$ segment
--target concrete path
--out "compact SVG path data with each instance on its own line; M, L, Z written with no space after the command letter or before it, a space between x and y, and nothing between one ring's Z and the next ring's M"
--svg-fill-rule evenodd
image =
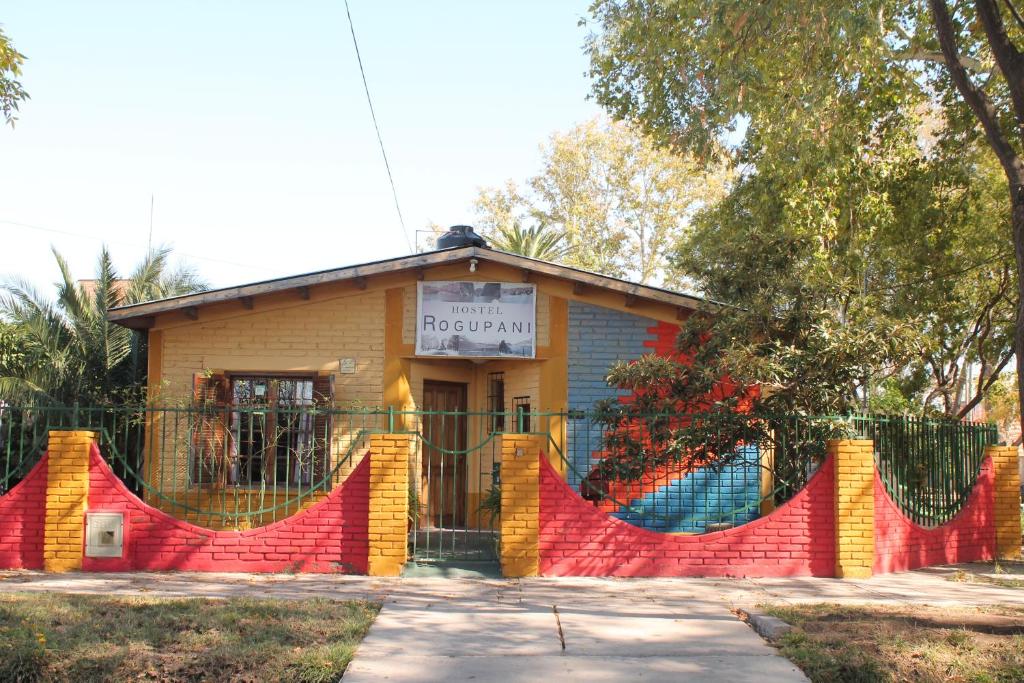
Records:
M701 578L663 579L537 578L518 581L462 579L393 579L356 576L297 574L186 573L182 572L92 573L47 574L39 571L0 570L0 592L28 592L47 591L72 593L226 598L239 596L296 599L311 598L384 600L389 597L414 596L427 592L455 590L458 585L488 585L553 586L566 591L589 587L612 586L615 592L647 591L667 599L696 597L712 599L731 607L748 607L767 602L796 603L825 602L849 604L1015 605L1024 607L1024 589L1004 587L984 583L955 581L959 572L976 577L1024 578L1024 563L1006 563L1001 567L1005 573L995 574L991 562L931 568L858 580L799 577L778 579L723 579Z
M344 676L344 683L444 681L527 681L552 680L598 682L607 681L718 681L753 680L782 683L806 681L802 673L767 644L714 597L685 593L663 594L656 585L640 586L614 581L497 581L422 582L411 592L405 586L391 594Z
M802 675L728 610L733 607L750 608L765 603L921 604L975 606L997 604L1024 607L1024 589L954 579L1019 578L1024 565L1006 565L998 575L990 564L932 568L859 580L800 578L778 579L602 579L592 578L503 580L499 579L392 579L317 575L174 573L87 573L51 574L23 571L0 571L0 592L60 592L170 597L237 597L363 599L381 601L385 606L346 674L344 682L377 681L537 680L550 675L566 681L752 680L767 681L802 681Z

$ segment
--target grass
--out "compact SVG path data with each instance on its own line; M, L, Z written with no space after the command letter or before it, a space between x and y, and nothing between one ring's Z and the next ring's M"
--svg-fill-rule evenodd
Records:
M160 599L50 594L0 594L0 681L33 683L37 681L253 681L292 681L315 683L338 680L379 610L379 604L360 601L338 602L319 599L296 601L234 598L226 600L188 599Z
M993 561L990 572L983 573L959 569L950 576L947 580L963 583L984 583L1006 588L1024 588L1024 578L1020 578L1024 571L1024 563L1017 561L1003 561ZM994 576L990 574L1003 574L1006 576ZM972 567L982 567L976 564ZM983 567L988 570L988 566Z
M1006 588L1024 588L1024 579L996 577L979 574L970 573L963 570L957 570L948 580L960 583L983 583Z
M1006 683L1024 681L1024 609L1006 607L978 608L858 606L820 605L766 606L765 611L792 624L795 628L774 644L814 682L868 683L913 681L924 683L939 682Z

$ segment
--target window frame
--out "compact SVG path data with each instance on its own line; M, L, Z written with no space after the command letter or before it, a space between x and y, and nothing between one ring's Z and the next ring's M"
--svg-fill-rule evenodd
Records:
M329 372L236 371L207 370L193 374L193 404L197 412L190 425L188 475L188 486L201 488L220 487L249 491L265 491L270 488L280 492L315 487L331 488L330 475L333 436L334 376ZM236 402L236 383L241 380L264 381L268 386L265 415L257 448L249 443L243 455L239 406L250 406L260 413L261 403ZM311 388L297 393L293 399L283 403L273 388L273 380L291 380L296 383L311 382ZM273 449L269 449L265 434L274 434L284 409L298 416L284 435L278 435ZM259 475L253 476L253 462L259 462ZM282 472L277 469L283 459L285 463Z
M487 410L489 414L489 429L491 434L504 433L506 429L505 382L505 371L500 371L487 372Z
M514 396L512 402L512 417L514 421L513 428L513 433L531 433L531 409L532 397L527 394L522 396Z
M273 381L290 380L296 382L310 382L310 407L316 407L316 382L318 374L314 372L299 373L289 372L225 372L229 397L228 409L229 419L228 430L231 435L232 458L231 469L235 469L235 482L231 484L229 475L228 485L240 489L262 489L268 486L288 488L293 487L312 486L316 477L314 473L315 466L311 466L308 476L292 482L288 473L297 456L290 446L293 432L302 432L293 428L288 428L285 458L292 460L285 467L286 473L282 482L278 477L281 443L281 435L276 438L273 451L266 454L261 458L254 454L243 455L241 451L240 424L236 425L235 382L241 380L266 381L268 385L268 399L272 394ZM273 403L267 402L267 417L262 434L262 451L267 449L266 433L275 433L280 418L278 396L273 396ZM315 452L316 428L310 424L311 449ZM260 476L254 477L251 470L253 461L260 461ZM247 460L249 470L247 478L242 478L242 460ZM291 406L294 410L308 407L294 402ZM268 471L272 471L274 477L268 478Z

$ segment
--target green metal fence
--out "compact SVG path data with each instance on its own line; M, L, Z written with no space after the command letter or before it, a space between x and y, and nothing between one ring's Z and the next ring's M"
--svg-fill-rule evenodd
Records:
M998 443L998 431L994 424L928 419L899 416L875 416L858 420L858 433L874 442L876 464L886 489L901 510L914 522L923 526L936 526L949 521L962 509L978 477L987 446Z
M244 528L264 525L288 516L313 503L343 481L368 447L368 435L388 429L387 415L380 411L340 411L320 406L269 408L198 405L182 407L120 406L26 407L5 406L0 411L0 495L18 483L45 452L50 429L94 430L99 435L101 453L126 486L149 503L183 520L212 528Z
M181 519L212 528L257 527L285 517L320 499L345 479L368 449L371 433L406 433L415 436L410 461L410 544L416 559L493 559L500 508L500 436L506 432L531 433L546 438L551 461L579 494L607 513L641 527L664 532L700 533L743 524L782 504L802 489L824 458L827 439L857 437L874 439L876 463L890 495L912 520L927 527L948 521L961 509L977 477L986 446L998 441L994 425L888 416L760 417L662 414L641 416L603 411L536 412L520 409L506 413L340 409L321 405L271 407L200 405L182 406L0 407L0 496L23 478L43 453L50 429L93 429L100 434L103 455L127 486L151 504Z
M551 442L567 481L583 497L608 514L643 528L659 532L697 534L743 525L785 503L802 488L824 460L827 439L849 437L854 427L847 419L794 416L755 418L739 415L699 414L634 415L626 409L619 413L573 411L566 414L564 443Z

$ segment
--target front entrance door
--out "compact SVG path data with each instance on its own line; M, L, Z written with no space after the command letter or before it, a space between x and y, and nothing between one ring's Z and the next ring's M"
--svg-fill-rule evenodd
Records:
M500 438L483 415L467 413L467 384L425 380L418 428L421 448L418 468L417 511L412 517L415 523L409 538L413 559L417 562L491 562L496 558L497 512L493 503L485 510L484 498L494 500L497 490L497 450L500 446Z
M424 415L422 426L423 444L421 474L421 490L424 497L422 504L426 524L438 528L457 528L465 525L467 496L466 478L467 408L467 388L465 384L428 381L424 383L423 404Z

